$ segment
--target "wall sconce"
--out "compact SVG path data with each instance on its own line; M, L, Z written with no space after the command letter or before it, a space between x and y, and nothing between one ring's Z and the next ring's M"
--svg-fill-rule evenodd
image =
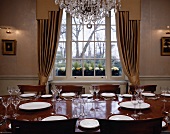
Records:
M170 26L167 26L167 30L168 29L166 33L166 34L170 34Z
M7 28L6 32L7 34L11 34L11 32L10 28Z
M2 29L6 30L7 35L8 34L11 34L12 32L11 33L11 28L4 27L0 27L0 29Z

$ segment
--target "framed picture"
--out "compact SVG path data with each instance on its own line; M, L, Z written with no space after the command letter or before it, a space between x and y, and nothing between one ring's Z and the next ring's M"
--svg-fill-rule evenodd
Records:
M170 56L170 37L162 37L161 40L161 55L164 56Z
M16 55L16 45L17 41L15 40L2 39L2 54L5 55Z

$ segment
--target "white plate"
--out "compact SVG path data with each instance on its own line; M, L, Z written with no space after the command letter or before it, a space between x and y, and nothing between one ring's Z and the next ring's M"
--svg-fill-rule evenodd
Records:
M156 95L153 93L143 93L141 94L147 97L154 97Z
M132 94L122 94L122 97L132 97Z
M41 95L42 98L49 98L53 96L51 94L47 94L45 95Z
M43 119L41 120L44 121L48 121L61 120L66 120L67 118L67 117L60 115L56 115L58 116L50 116Z
M28 103L25 103L20 105L19 108L25 110L35 110L47 108L51 106L51 104L46 102L32 102Z
M132 117L124 115L112 115L114 116L111 116L110 115L109 120L134 120Z
M37 94L33 93L28 93L26 94L22 94L19 96L24 97L33 97Z
M162 127L166 127L167 123L164 121L162 121Z
M89 98L94 96L91 94L83 94L80 96L84 97L88 97Z
M11 122L8 126L9 129L11 129Z
M139 104L137 104L135 108L134 107L134 106L131 101L125 101L127 102L123 102L119 103L120 108L121 107L133 109L142 109L150 108L150 104L146 103L142 103L140 107L139 108Z
M104 97L114 97L116 95L113 93L101 93L101 96Z
M62 93L61 96L64 97L74 97L75 95L75 93L71 92L69 93Z
M1 97L0 97L1 100L3 98Z
M168 93L164 94L160 94L163 96L170 97L170 94L166 94Z
M98 120L94 119L84 119L80 121L79 125L84 128L94 128L99 127L99 123Z

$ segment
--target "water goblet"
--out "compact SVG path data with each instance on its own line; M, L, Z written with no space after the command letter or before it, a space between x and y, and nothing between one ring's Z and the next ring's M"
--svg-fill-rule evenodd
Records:
M96 99L94 100L98 101L99 100L98 95L98 94L100 90L100 88L98 87L94 87L94 91L96 94Z
M61 100L60 95L62 90L62 86L59 86L59 88L57 88L58 95L58 99L56 100L60 101Z
M89 91L92 96L94 96L95 90L94 92L94 88L90 87L89 86Z
M57 90L56 90L55 86L52 86L51 93L52 91L53 99L51 100L52 102L56 101L56 94Z
M20 115L17 113L17 109L19 102L20 104L20 99L18 97L14 97L12 100L12 104L14 105L15 109L15 114L14 112L13 117L17 118L16 117Z
M166 101L165 96L167 92L167 87L162 86L160 89L161 89L161 92L164 97L162 101L165 102L167 102L167 99Z
M7 109L9 105L11 102L11 98L3 97L1 98L2 104L5 108L5 114L3 118L6 119L10 116L7 114Z
M79 103L79 99L78 98L74 98L72 101L74 105L73 116L73 118L78 118L79 117L77 108Z
M137 118L139 116L136 112L136 107L138 103L137 96L139 95L135 94L133 96L132 94L131 101L131 102L134 106L134 112L131 116L135 118Z
M9 86L8 85L7 90L11 98L13 91L14 93L14 88Z
M17 97L20 93L20 89L18 87L14 89L14 91Z
M143 102L144 104L144 99L141 95L140 97L139 95L138 100L140 112L139 110L138 115L142 115L143 114L141 110L141 106Z

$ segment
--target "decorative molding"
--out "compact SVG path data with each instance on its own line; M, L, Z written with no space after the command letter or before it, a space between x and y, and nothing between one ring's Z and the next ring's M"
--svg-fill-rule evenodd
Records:
M38 76L36 75L0 75L0 80L38 80Z
M90 84L117 84L126 85L127 83L127 81L51 81L48 83L55 84L79 84L83 85Z
M161 80L170 80L170 75L164 76L158 76L154 75L156 76L140 76L140 80L146 81L145 80L147 81L148 80L156 81L155 80L163 81Z

